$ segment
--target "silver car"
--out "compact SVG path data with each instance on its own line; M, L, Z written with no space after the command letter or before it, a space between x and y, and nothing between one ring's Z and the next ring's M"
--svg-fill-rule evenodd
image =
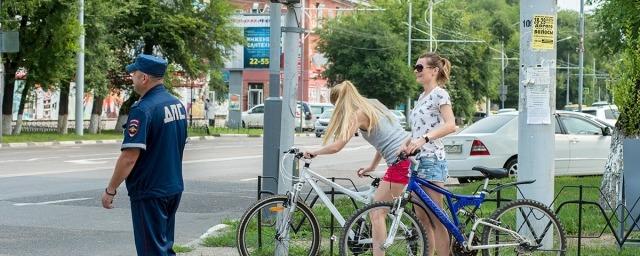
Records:
M317 119L315 123L315 133L316 137L320 137L324 134L333 113L333 108L329 108L331 109L326 109Z

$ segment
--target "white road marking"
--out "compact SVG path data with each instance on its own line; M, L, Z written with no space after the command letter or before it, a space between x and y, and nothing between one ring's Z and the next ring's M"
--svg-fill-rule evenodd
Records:
M88 159L70 160L64 161L64 162L69 163L80 164L89 165L104 164L108 162L106 161L98 161L101 160L114 160L118 159L114 157L110 157L108 158L100 158Z
M72 199L67 199L61 200L49 201L34 203L18 203L12 204L15 206L20 206L39 205L44 205L60 203L78 201L82 201L91 199L93 198L76 198Z
M249 156L233 157L223 158L203 159L199 160L195 160L183 161L183 164L202 163L207 162L216 162L227 161L238 160L249 159L262 158L262 155L253 155Z
M0 163L5 163L22 162L31 162L48 159L56 159L61 157L42 157L44 158L39 158L21 159L4 160L0 160Z
M242 179L239 181L244 182L251 181L259 179L257 177L255 178Z
M113 170L113 168L94 168L92 169L68 170L60 171L41 172L25 173L20 173L8 174L0 175L0 178L8 178L19 177L32 176L51 175L68 173L85 172L97 171L108 170Z

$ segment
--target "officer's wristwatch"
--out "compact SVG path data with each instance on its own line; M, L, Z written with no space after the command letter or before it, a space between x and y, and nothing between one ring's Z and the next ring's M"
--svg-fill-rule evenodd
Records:
M430 142L430 138L426 135L428 134L424 134L423 136L422 134L422 137L425 141L425 143L429 143Z

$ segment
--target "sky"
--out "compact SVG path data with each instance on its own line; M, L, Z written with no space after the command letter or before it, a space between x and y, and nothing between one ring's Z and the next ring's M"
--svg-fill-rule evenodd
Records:
M557 0L558 6L561 9L567 9L574 10L578 12L580 11L580 0ZM586 0L585 1L585 12L589 12L593 10L594 8L593 6L587 5Z

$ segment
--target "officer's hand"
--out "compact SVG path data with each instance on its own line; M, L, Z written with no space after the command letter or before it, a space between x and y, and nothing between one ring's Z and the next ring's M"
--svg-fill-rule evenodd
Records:
M107 192L103 192L102 197L102 206L106 209L112 209L114 208L113 204L113 200L115 196L109 195L105 193Z

